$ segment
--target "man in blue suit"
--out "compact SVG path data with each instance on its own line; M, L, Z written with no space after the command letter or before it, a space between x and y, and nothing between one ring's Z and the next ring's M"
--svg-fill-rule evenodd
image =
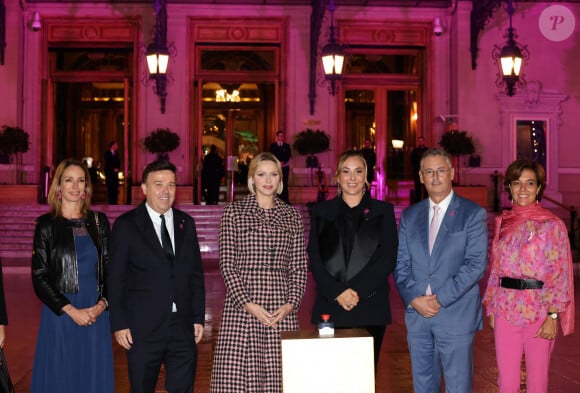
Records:
M482 308L478 283L486 269L487 259L487 220L486 211L474 203L455 194L452 188L454 173L450 157L444 150L430 149L425 152L421 160L420 179L427 189L429 198L409 207L402 215L400 223L398 255L394 276L400 294L407 310L405 318L408 343L411 358L414 389L415 393L440 393L442 371L447 393L472 393L473 367L473 342L475 331L482 329Z

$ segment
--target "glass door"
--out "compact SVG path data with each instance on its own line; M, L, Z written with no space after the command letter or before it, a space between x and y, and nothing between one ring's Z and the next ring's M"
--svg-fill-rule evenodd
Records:
M125 99L129 94L129 87L126 81L118 82L58 82L54 84L54 139L53 166L56 167L63 159L71 157L86 163L91 173L94 191L92 203L107 203L104 169L104 154L110 141L117 141L122 161L119 176L120 189L117 203L126 203L125 177L127 164L126 151L126 126L129 122Z
M107 203L104 173L104 154L110 142L117 141L122 166L119 175L120 188L117 203L130 203L130 196L128 190L128 172L130 167L129 142L132 119L132 87L133 51L129 48L84 48L54 47L49 49L50 81L47 88L48 96L46 100L47 128L46 145L51 151L46 158L55 168L63 159L71 157L84 161L90 166L95 183L93 199L93 203Z
M421 134L418 121L420 105L416 88L391 88L386 86L363 89L354 88L345 90L345 148L350 149L368 149L369 143L376 155L374 183L384 184L386 180L411 179L410 158L410 151L413 147L416 136Z
M274 117L273 104L275 91L273 83L231 83L207 82L202 85L202 132L201 141L203 158L209 152L212 145L216 145L218 154L224 159L228 178L222 179L222 190L227 191L220 193L221 202L232 198L232 192L239 196L246 195L247 174L249 161L257 154L267 149L268 137Z

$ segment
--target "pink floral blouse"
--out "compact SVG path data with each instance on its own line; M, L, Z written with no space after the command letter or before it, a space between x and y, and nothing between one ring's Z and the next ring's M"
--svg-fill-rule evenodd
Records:
M559 311L564 311L566 306L570 301L569 282L569 250L567 229L561 220L555 216L547 220L521 219L515 222L513 228L497 230L490 253L491 270L487 288L483 301L486 306L486 315L492 314L517 326L527 326L547 317L548 306L553 306ZM517 290L500 287L500 277L523 278L531 278L545 282L542 289ZM495 224L500 226L502 221L499 216Z

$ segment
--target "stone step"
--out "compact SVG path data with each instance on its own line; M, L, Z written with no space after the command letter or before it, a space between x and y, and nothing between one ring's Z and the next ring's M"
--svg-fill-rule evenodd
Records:
M0 231L3 235L0 239L0 257L23 259L28 263L31 254L35 219L48 211L48 205L0 205ZM194 218L199 242L203 260L215 260L219 258L218 252L219 224L224 206L222 205L211 206L184 204L176 204L176 207L184 211ZM134 207L133 205L95 205L93 209L106 213L112 225L120 215ZM309 227L308 210L306 206L296 206L302 214L307 237Z
M13 258L29 258L32 251L32 241L35 218L47 212L47 205L23 205L19 206L7 205L0 205L0 248L0 257ZM177 207L191 215L195 219L198 238L203 260L218 259L219 223L224 206L176 205ZM113 206L103 205L97 205L95 209L105 212L112 224L119 215L131 209L133 205L117 205ZM296 205L303 217L306 242L309 234L310 226L308 207L303 205ZM494 231L494 220L497 213L488 211L488 220L489 242L491 242ZM398 222L404 209L408 207L408 202L395 205L395 215Z

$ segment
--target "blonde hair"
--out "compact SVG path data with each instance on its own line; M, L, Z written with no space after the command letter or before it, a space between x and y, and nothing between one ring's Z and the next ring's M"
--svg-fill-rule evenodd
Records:
M360 159L362 161L364 170L365 178L365 184L368 189L370 186L367 179L367 163L361 150L349 150L342 153L339 157L337 165L337 169L333 178L332 179L332 184L338 184L338 180L340 176L342 170L347 159L355 157Z
M254 186L253 177L256 171L259 164L265 161L271 161L276 165L276 169L279 175L280 181L276 193L279 194L283 191L283 175L281 165L279 160L271 153L267 152L264 152L257 155L250 163L248 172L247 185L250 192L255 195L256 193Z
M50 212L53 217L62 216L62 194L59 198L59 190L64 172L68 167L77 166L83 170L85 179L85 191L84 189L85 196L81 210L83 217L86 217L90 207L93 190L88 169L88 168L79 161L74 159L64 159L58 166L55 171L54 176L49 189L47 200L50 208Z

